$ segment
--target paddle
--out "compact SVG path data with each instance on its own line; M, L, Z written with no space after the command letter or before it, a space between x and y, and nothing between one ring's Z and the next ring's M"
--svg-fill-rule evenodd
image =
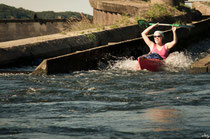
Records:
M184 28L188 28L195 27L194 25L184 25L172 24L158 23L159 26L172 26ZM157 24L155 23L148 23L147 21L143 20L138 20L138 25L141 27L148 27L150 25Z

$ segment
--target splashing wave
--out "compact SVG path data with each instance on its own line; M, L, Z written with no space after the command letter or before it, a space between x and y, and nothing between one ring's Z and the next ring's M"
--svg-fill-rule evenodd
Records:
M191 57L190 53L178 52L174 52L172 53L171 53L167 59L166 58L165 63L166 67L164 69L168 71L177 72L179 72L181 70L185 70L189 69L190 65L194 62L193 61Z
M137 65L138 67L138 61L133 59L134 58L123 58L125 59L115 61L115 63L114 64L109 66L111 70L112 69L117 69L126 70L137 71L138 70Z
M185 70L188 70L190 66L193 62L193 61L190 54L189 53L179 52L174 52L169 55L169 56L165 61L165 66L164 70L172 72L177 72ZM115 64L109 65L109 69L116 69L127 70L136 71L138 70L137 65L138 67L138 61L132 58L123 58L125 59L118 60L113 63Z

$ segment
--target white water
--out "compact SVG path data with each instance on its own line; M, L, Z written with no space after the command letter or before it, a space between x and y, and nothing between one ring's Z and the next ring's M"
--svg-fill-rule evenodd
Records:
M126 70L137 71L138 70L137 65L138 67L138 61L133 59L134 58L127 58L129 59L125 59L116 61L117 62L113 65L109 67L112 69L119 69Z
M193 61L190 55L183 52L174 52L169 55L169 56L165 61L164 59L166 67L165 66L164 70L173 72L177 72L189 69L190 65L194 62ZM128 58L128 59L119 60L113 65L109 67L112 69L118 69L127 70L136 71L138 70L137 65L138 67L138 62L137 60L132 58Z
M165 66L166 64L165 70L173 72L179 72L181 70L185 70L189 69L190 65L194 62L193 61L190 54L187 54L183 52L174 52L170 54L167 58L168 59L163 60L165 61Z

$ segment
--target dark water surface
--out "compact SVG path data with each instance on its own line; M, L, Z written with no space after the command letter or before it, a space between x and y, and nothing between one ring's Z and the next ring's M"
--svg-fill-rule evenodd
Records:
M85 71L75 72L71 74L67 74L48 76L33 76L29 74L0 74L0 138L37 139L41 138L60 139L79 138L83 139L90 138L154 138L210 138L210 74L190 74L186 66L180 70L173 71L169 70L155 73L144 71L136 71L126 65L137 61L121 61L117 67L106 69L107 70ZM204 44L209 45L209 39L207 39ZM199 43L194 45L201 45Z

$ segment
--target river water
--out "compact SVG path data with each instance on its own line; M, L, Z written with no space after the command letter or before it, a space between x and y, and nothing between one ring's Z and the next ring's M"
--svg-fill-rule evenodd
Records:
M79 138L80 139L96 138L102 139L111 138L115 139L136 138L210 138L210 74L206 73L202 74L189 74L189 66L193 61L202 57L209 53L210 43L210 37L204 40L195 44L186 52L173 52L166 61L168 66L165 71L159 72L138 71L135 69L137 60L127 59L116 61L114 65L110 65L108 68L101 70L83 71L79 71L68 74L64 74L47 76L33 76L30 74L14 74L4 73L0 74L0 138L10 139L38 139L42 138L59 139ZM24 70L32 71L35 67L23 67Z

